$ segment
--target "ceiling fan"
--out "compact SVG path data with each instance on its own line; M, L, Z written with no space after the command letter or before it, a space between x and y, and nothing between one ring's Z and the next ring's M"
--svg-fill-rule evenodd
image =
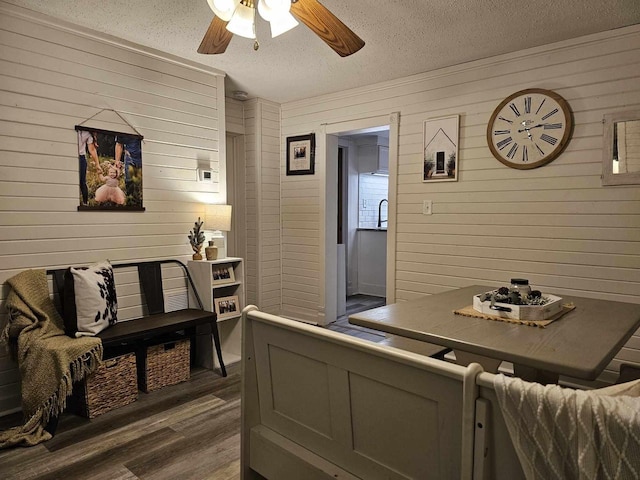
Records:
M258 14L271 24L272 37L279 35L298 25L297 19L303 23L313 31L338 54L343 57L349 56L362 48L366 43L325 7L316 0L206 0L215 15L197 51L202 54L219 54L224 53L234 33L255 40L255 28L256 6ZM259 45L256 39L253 49L257 50Z

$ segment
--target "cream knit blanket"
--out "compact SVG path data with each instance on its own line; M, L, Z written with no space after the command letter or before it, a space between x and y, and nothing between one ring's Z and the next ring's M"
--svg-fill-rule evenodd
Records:
M557 385L542 385L500 375L495 375L494 385L505 422L527 480L551 480L640 479L640 380L604 389L587 391L564 388Z
M45 270L27 270L9 279L8 283L11 288L6 300L6 307L9 313L9 321L3 330L0 339L8 342L17 361L21 376L22 394L22 407L25 420L24 425L0 433L0 449L16 445L29 446L48 440L52 436L43 429L51 417L59 415L65 409L67 396L71 394L73 382L81 380L96 369L102 358L102 345L100 339L91 337L71 338L64 334L62 320L49 296Z

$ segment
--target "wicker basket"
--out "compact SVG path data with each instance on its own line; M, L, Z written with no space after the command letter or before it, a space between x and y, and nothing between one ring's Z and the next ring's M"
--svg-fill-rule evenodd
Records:
M153 391L163 387L186 381L190 378L190 343L189 339L182 339L168 341L155 345L147 346L143 354L138 356L138 384L141 391L148 392Z
M73 393L69 401L70 410L82 416L93 418L116 408L124 406L133 402L137 399L138 395L136 367L136 357L134 351L113 358L104 360L97 370L83 381L74 384Z

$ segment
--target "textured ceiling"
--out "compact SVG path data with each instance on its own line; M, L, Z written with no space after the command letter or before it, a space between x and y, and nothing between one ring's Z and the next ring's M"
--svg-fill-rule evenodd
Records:
M252 97L259 97L281 103L403 77L465 62L634 24L640 23L640 0L359 0L319 0L366 42L365 48L349 57L341 58L303 24L275 39L270 39L269 24L258 19L257 31L260 47L257 52L253 50L253 40L235 36L223 55L199 55L196 50L213 16L205 0L5 0L10 3L41 12L70 22L211 66L227 73L226 91L245 90Z

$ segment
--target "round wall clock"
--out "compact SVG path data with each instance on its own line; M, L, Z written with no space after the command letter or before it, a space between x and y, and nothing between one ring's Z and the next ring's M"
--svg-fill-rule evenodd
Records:
M554 160L568 144L573 128L573 122L568 103L560 96L554 92L542 89L527 89L512 94L499 104L491 116L487 129L487 142L492 153L503 164L516 169L530 169L542 166Z

